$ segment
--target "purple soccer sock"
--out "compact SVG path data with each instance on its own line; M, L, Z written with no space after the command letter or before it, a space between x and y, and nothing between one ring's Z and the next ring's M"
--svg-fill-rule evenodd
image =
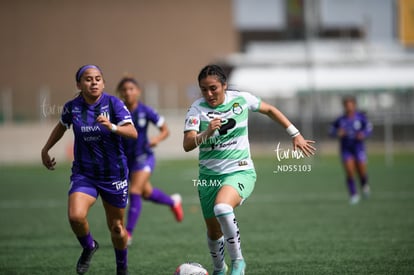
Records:
M117 269L126 269L128 264L127 254L127 249L117 250L119 249L114 249L115 253Z
M347 178L347 184L348 190L350 195L352 196L357 194L357 192L354 179L352 178Z
M92 249L93 249L94 245L94 241L92 236L89 231L86 236L78 237L77 238L79 242L83 248Z
M142 204L141 195L131 193L130 196L130 206L128 212L127 224L126 229L131 235L139 219L142 207Z
M174 202L169 195L168 195L161 190L157 188L153 188L152 194L149 196L148 200L159 204L163 204L171 206L175 205L174 204Z

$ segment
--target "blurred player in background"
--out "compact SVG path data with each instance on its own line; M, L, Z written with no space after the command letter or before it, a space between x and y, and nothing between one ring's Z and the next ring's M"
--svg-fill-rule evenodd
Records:
M339 117L332 123L330 132L331 136L338 138L340 142L340 152L346 176L346 180L350 198L349 202L353 205L358 203L360 199L356 186L354 178L355 173L358 173L359 178L362 189L362 193L365 198L368 198L370 194L370 187L368 183L367 167L366 166L367 158L364 141L372 132L372 126L363 113L357 111L357 105L355 97L351 96L348 96L343 99L344 114Z
M248 139L248 110L259 112L266 115L283 126L291 136L294 149L302 150L304 154L308 156L314 154L315 149L312 145L313 141L305 140L295 127L277 108L266 103L249 93L227 90L227 80L222 68L216 65L208 65L201 70L198 77L198 81L202 97L194 102L187 113L185 123L183 145L185 151L191 151L199 146L199 179L198 190L201 205L207 228L207 240L214 267L213 275L218 274L226 274L228 268L224 260L224 246L226 246L232 262L231 269L231 275L244 274L246 265L242 255L240 240L239 228L234 212L234 208L242 204L244 200L248 198L253 191L256 179L256 174L250 154L250 147Z
M152 108L140 102L141 90L139 83L133 77L126 77L121 79L117 87L117 92L129 110L135 127L139 134L137 140L124 139L124 146L128 160L130 187L129 185L130 197L127 224L126 228L128 232L128 244L132 244L132 235L140 215L141 211L141 197L152 202L169 206L174 214L177 221L180 222L183 220L183 211L181 201L181 196L178 194L168 195L161 190L152 186L150 182L150 178L155 166L155 157L152 148L168 137L169 131L165 119L161 116ZM148 127L151 122L159 129L159 134L151 139L148 138Z
M98 242L92 237L87 218L89 210L96 201L98 196L101 196L115 252L117 268L117 274L127 274L127 233L124 226L124 217L128 196L128 175L127 160L123 150L121 137L137 139L137 132L132 123L130 114L122 101L115 97L104 93L104 82L102 71L96 65L84 65L76 73L77 87L80 91L79 95L65 104L60 121L55 127L41 152L43 164L50 170L54 170L56 164L55 159L50 157L48 152L61 138L67 129L72 125L74 134L74 157L68 203L68 216L71 227L83 249L77 264L77 274L83 274L87 272L93 255L99 247Z

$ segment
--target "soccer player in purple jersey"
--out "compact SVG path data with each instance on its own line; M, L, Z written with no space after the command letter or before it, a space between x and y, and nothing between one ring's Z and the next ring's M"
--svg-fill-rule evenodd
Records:
M93 255L100 246L94 239L91 234L87 218L89 210L96 201L99 194L101 196L106 215L107 222L115 252L117 274L127 274L127 234L124 224L124 216L128 195L128 184L127 177L128 173L127 162L122 143L122 137L136 139L137 131L133 125L129 111L119 98L104 93L104 81L102 71L96 65L84 65L76 73L77 87L80 91L79 95L65 104L60 121L54 128L41 152L42 162L49 170L54 170L56 163L55 159L50 157L48 152L61 138L68 128L72 125L74 136L74 156L68 202L68 216L71 227L83 249L82 253L77 263L77 274L83 274L87 272Z
M336 119L332 124L330 132L331 136L336 137L340 140L340 152L346 175L346 180L350 198L350 204L357 204L360 200L354 179L355 171L358 173L359 178L362 189L362 193L365 198L368 198L370 194L370 187L368 183L367 167L366 166L367 159L364 141L372 132L372 126L363 113L357 111L356 106L357 106L355 97L348 96L343 99L344 114Z
M128 162L130 184L129 189L130 197L127 224L126 228L128 233L128 244L132 244L132 235L140 215L141 211L141 197L152 202L169 206L174 214L177 221L180 222L183 220L183 211L181 201L181 196L178 194L168 195L158 188L152 187L150 181L150 177L155 165L155 157L152 148L168 137L169 131L165 119L161 116L152 108L140 102L141 90L139 83L133 77L126 77L121 79L117 87L117 91L123 101L129 110L135 127L139 134L138 139L134 140L128 139L123 139ZM149 123L152 123L159 128L159 135L149 139L147 134Z

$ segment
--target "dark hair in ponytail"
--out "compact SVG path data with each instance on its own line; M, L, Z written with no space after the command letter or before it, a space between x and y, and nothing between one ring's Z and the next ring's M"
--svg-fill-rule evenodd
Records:
M227 82L227 77L223 69L219 66L214 64L210 64L210 65L205 66L200 72L198 76L198 82L200 83L201 80L204 79L209 76L216 76L222 85L226 84Z

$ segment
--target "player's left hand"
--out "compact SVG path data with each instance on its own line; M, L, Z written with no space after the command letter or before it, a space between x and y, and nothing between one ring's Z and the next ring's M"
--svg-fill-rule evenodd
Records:
M356 136L356 137L358 140L362 140L366 137L365 136L363 132L358 132Z
M293 138L292 141L293 145L293 149L295 150L299 149L300 150L308 157L315 154L316 150L316 148L312 145L316 142L312 140L305 140L303 136L300 133L299 135Z
M41 154L42 162L45 167L50 170L54 170L55 169L56 161L54 157L52 158L47 151L43 150L42 149Z
M112 124L107 117L103 115L99 115L96 120L99 123L104 126L109 130L113 129L112 128Z
M149 146L152 148L157 146L159 142L158 138L154 137L150 139Z

